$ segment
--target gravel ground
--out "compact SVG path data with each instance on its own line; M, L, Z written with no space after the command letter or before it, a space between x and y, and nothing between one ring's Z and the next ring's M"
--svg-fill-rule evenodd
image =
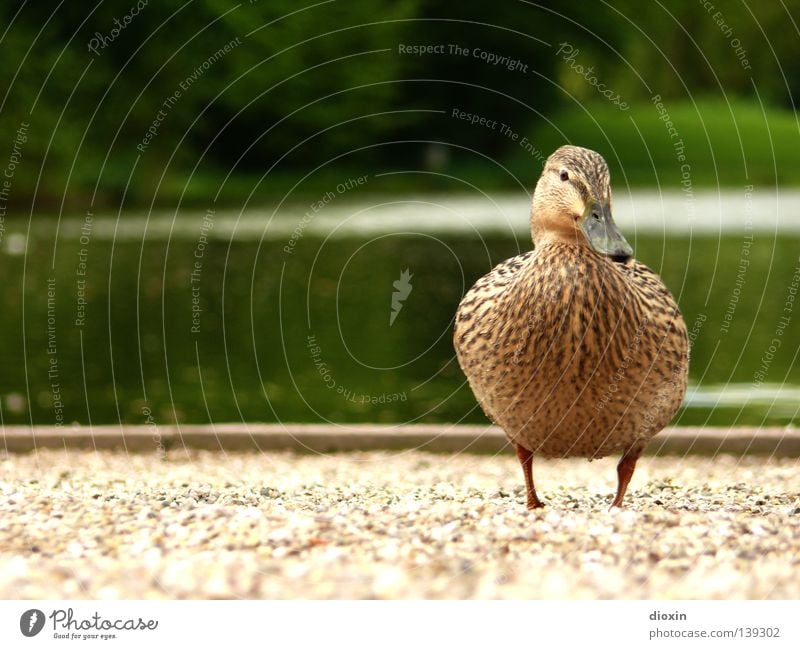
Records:
M208 452L172 453L164 460L138 454L51 452L7 457L0 462L0 598L478 598L800 598L800 473L797 461L756 458L643 458L633 480L625 510L607 511L615 483L614 461L539 461L533 466L538 489L548 506L536 512L525 511L521 475L514 457L429 455L421 452L302 456L287 453L222 455Z

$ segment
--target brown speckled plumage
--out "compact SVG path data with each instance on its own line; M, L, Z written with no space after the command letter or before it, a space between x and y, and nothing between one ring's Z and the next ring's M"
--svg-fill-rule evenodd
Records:
M656 273L632 258L615 260L594 250L578 228L577 209L599 197L610 202L607 166L599 154L576 147L562 147L549 159L537 188L531 220L536 249L502 262L473 286L462 299L456 318L454 342L458 360L481 407L517 447L524 469L529 472L531 453L547 457L581 456L594 459L618 452L624 453L620 469L620 489L614 504L620 504L635 461L649 440L669 422L679 407L685 392L688 366L687 330L674 299ZM530 480L528 507L540 505ZM567 169L569 181L552 176Z

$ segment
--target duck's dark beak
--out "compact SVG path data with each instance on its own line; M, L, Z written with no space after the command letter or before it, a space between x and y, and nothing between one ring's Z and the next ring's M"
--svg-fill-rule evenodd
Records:
M613 220L609 204L592 201L588 206L581 223L581 228L590 244L598 253L611 257L614 261L625 262L633 256L633 249L621 233Z

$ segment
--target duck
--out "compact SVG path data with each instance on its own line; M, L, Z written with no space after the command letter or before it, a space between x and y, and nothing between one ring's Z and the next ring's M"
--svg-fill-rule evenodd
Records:
M687 384L689 357L687 329L678 305L659 275L634 258L634 251L613 220L609 167L601 154L579 146L564 145L547 158L533 194L530 221L533 249L499 263L462 297L455 316L453 342L458 362L480 407L491 421L501 427L515 451L523 472L528 510L544 507L536 492L532 472L533 457L598 459L618 453L617 488L611 507L621 507L637 462L649 441L672 420L683 400Z

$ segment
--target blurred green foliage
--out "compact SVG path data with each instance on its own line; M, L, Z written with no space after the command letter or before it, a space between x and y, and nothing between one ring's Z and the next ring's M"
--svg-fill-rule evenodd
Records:
M322 187L335 169L399 169L422 166L511 188L515 185L490 160L511 164L529 185L537 174L512 137L452 117L453 107L508 125L519 137L527 137L545 154L566 139L600 148L635 184L655 182L645 163L652 157L656 174L675 172L669 149L649 99L656 94L663 96L688 136L702 135L702 125L712 124L710 140L697 142L697 182L746 182L737 132L747 141L746 157L755 182L775 182L766 128L776 127L777 182L798 183L800 162L794 99L800 89L796 0L779 3L703 3L696 0L569 3L513 1L452 3L441 0L340 0L302 5L284 0L254 2L121 0L96 4L8 2L1 5L0 128L8 151L20 124L30 123L23 164L17 168L11 200L22 212L63 205L82 209L95 204L173 205L176 201L206 203L215 198L240 206L253 191L253 200L271 200L288 192L308 175ZM580 66L635 108L619 112L575 68ZM417 55L400 53L399 45L441 45L441 53ZM519 62L524 71L481 59L477 51ZM563 42L576 53L570 63L560 51ZM470 51L468 55L453 53L451 44ZM631 126L631 117L643 128L640 136Z

